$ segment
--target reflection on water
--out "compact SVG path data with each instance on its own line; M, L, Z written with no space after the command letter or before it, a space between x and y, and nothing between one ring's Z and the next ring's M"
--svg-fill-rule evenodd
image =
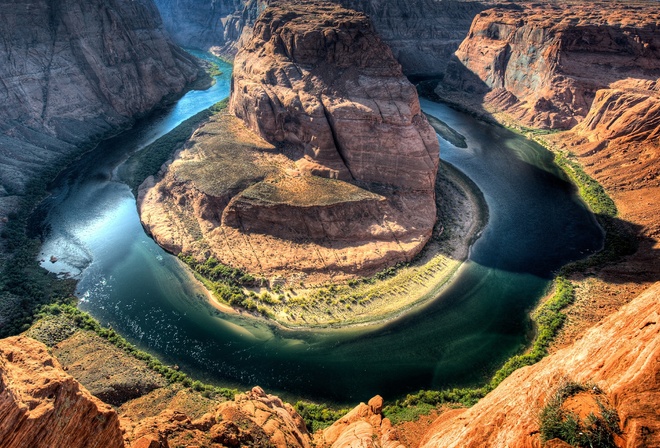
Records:
M419 389L473 383L484 379L507 357L524 346L529 329L526 313L544 291L553 270L600 247L602 239L600 229L551 162L551 155L534 143L508 131L487 125L439 104L423 101L423 108L466 136L468 149L458 149L442 141L442 157L468 174L482 189L490 208L490 221L459 273L436 302L380 328L308 332L283 330L240 315L225 315L205 303L205 293L176 258L169 255L145 235L138 218L133 195L113 174L129 153L145 145L188 117L228 95L230 66L221 63L225 73L211 90L188 93L178 104L102 145L62 174L55 183L52 197L45 202L47 235L42 250L43 265L56 273L67 272L79 278L79 306L141 347L204 380L245 389L258 384L273 392L348 403L368 399L378 392L389 399Z

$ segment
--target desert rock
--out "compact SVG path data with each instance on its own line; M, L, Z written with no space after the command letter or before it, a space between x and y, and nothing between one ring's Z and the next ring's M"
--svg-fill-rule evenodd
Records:
M63 371L58 361L49 355L46 346L32 339L25 337L12 337L0 341L0 438L3 448L45 448L58 447L81 448L118 448L124 446L123 439L118 417L114 410L93 396L72 377Z
M592 328L574 345L558 351L534 365L517 370L499 386L473 407L467 410L452 411L440 417L424 438L421 447L479 447L483 446L540 447L538 414L556 388L565 380L594 384L603 391L618 414L625 446L657 446L660 442L660 418L657 407L660 397L660 388L656 380L660 374L660 339L658 299L660 292L660 283L656 283L633 301Z
M540 5L521 5L517 7L495 8L482 12L475 17L467 37L456 52L457 61L448 69L445 84L457 86L462 90L485 95L485 104L495 111L503 111L527 126L568 130L582 120L587 114L597 91L625 78L657 79L657 71L660 67L660 42L658 38L657 27L660 11L654 3L633 4L612 2L598 4L590 3L568 2L564 4Z

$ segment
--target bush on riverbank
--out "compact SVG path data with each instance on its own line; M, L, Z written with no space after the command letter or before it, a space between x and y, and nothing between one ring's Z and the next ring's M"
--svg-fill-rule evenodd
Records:
M570 264L561 269L561 275L567 275L578 272L582 272L589 268L596 268L618 261L624 256L632 254L637 250L638 242L634 235L626 224L617 218L618 212L616 205L601 185L587 174L578 163L570 159L570 155L556 152L555 162L578 187L580 195L595 215L599 223L605 232L605 240L603 250L585 259ZM548 146L544 140L536 139L541 144Z
M79 154L75 154L63 158L60 163L43 169L40 174L26 184L16 212L9 215L1 235L6 253L0 255L1 266L0 287L0 338L14 335L26 330L34 320L35 313L41 305L49 303L75 303L74 291L76 282L69 279L60 279L39 266L37 262L41 245L40 240L35 236L28 235L27 230L32 221L36 221L32 215L36 207L48 194L47 188L49 184L63 168L73 162ZM86 147L81 152L90 148Z
M431 390L421 391L415 394L409 394L406 398L384 408L384 415L398 421L402 420L401 415L415 416L416 412L411 412L409 408L435 406L443 404L454 404L458 403L464 406L471 406L475 404L489 392L496 388L500 383L516 370L522 367L534 364L547 355L547 350L564 323L566 316L561 310L575 301L575 292L571 282L559 276L555 282L555 290L551 298L539 307L533 318L537 325L537 335L530 349L525 353L513 356L497 371L486 385L478 388L458 388L436 391Z
M151 369L165 378L171 383L180 383L184 386L200 392L206 396L215 396L232 400L239 390L218 387L201 383L200 381L193 380L186 374L173 367L164 364L154 356L138 348L129 342L113 329L103 327L90 315L80 310L74 304L49 304L41 307L36 317L40 319L52 316L64 316L66 322L81 330L92 331L129 355L143 362Z

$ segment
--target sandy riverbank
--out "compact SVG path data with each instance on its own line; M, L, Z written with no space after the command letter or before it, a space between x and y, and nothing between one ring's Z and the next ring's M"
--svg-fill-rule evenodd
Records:
M312 286L288 287L254 290L261 299L257 302L271 321L288 328L334 328L356 326L377 325L396 318L431 301L450 280L467 257L470 245L474 242L487 221L487 207L477 187L459 171L446 163L441 163L436 184L436 199L438 207L438 220L431 239L424 249L412 262L359 281L348 281ZM237 311L225 303L219 302L210 291L208 296L212 305L221 312ZM263 317L255 312L255 317Z

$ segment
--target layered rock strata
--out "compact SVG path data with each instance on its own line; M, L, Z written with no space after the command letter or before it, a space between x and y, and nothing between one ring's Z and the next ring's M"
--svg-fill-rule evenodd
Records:
M24 337L12 337L0 341L0 443L3 448L48 448L52 447L91 448L119 448L124 446L122 432L117 415L112 408L93 396L72 377L63 371L58 361L49 355L46 346L32 339Z
M164 448L172 446L191 446L232 447L245 446L285 448L308 448L312 447L310 436L301 417L290 404L282 402L278 397L266 394L261 388L255 387L249 392L237 395L235 399L221 404L211 411L196 419L192 419L184 413L175 409L168 408L156 416L143 419L130 428L128 436L132 448Z
M314 437L314 443L316 447L321 448L361 447L370 448L406 448L399 440L398 434L389 419L382 417L383 398L375 395L367 404L361 403L347 414L325 429L316 433Z
M191 57L174 45L165 32L158 11L151 0L128 1L122 0L81 2L76 0L53 2L32 0L25 2L0 2L0 38L5 44L0 49L0 145L0 218L16 204L15 195L22 194L25 183L45 166L75 151L78 145L130 123L133 118L150 110L168 96L182 91L187 84L198 76L198 67Z
M466 35L474 16L494 1L453 0L449 1L421 0L410 2L387 0L338 0L333 3L365 13L371 18L379 35L391 48L407 75L421 75L425 76L442 74L452 55ZM232 58L242 43L241 33L249 34L256 18L268 4L269 0L207 0L203 1L187 0L156 0L166 25L176 41L185 47L209 49L222 56Z
M660 446L660 415L656 404L660 401L660 388L657 379L660 375L660 316L658 306L660 283L656 283L629 304L607 318L590 330L572 346L558 351L532 366L522 368L515 372L493 391L472 408L465 410L450 411L439 417L422 442L421 447L480 447L484 446L529 447L542 447L539 432L539 413L559 385L566 381L595 384L601 390L618 414L622 434L617 446Z
M475 17L467 37L456 52L457 61L449 67L444 83L465 91L485 95L485 104L491 111L504 112L525 125L544 128L570 129L586 116L597 91L625 78L656 80L660 69L660 44L658 29L660 10L655 2L605 2L601 3L563 2L555 4L520 5L516 8L495 8L482 12Z
M272 143L285 143L303 151L304 157L297 164L314 174L346 180L384 183L393 186L419 190L432 190L438 162L438 142L435 133L422 114L415 89L405 77L388 47L375 33L368 18L363 15L329 3L296 1L271 4L254 26L253 37L241 50L235 59L230 110L247 123L248 127Z
M230 109L246 124L229 115L218 115L202 126L159 179L147 181L140 189L139 204L142 222L158 243L174 253L213 255L224 263L266 276L312 275L321 281L334 276L363 275L413 257L429 239L436 219L434 193L439 147L437 137L421 112L415 88L408 82L386 45L376 36L366 16L329 3L296 1L272 4L257 20L252 37L236 56Z

